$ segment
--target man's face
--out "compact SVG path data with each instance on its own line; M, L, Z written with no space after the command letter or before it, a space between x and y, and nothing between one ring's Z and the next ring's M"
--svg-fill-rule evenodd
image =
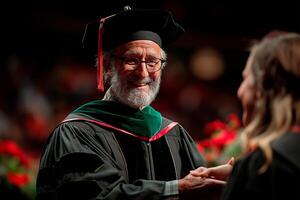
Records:
M142 61L146 61L150 60L154 58L161 58L161 48L155 43L151 41L147 40L137 40L125 44L119 47L115 50L113 54L114 59L114 67L112 67L111 89L114 95L123 103L132 107L137 108L141 108L150 104L155 98L159 90L160 83L161 77L161 70L153 72L148 72L147 67L145 62L141 62L133 68L133 67L124 61L124 58L135 59Z
M248 125L252 117L254 109L254 107L256 99L256 91L254 85L254 79L252 71L251 73L251 69L253 62L253 53L251 53L247 61L245 68L243 72L243 80L238 90L237 94L242 104L243 108L243 118L242 120L244 125Z

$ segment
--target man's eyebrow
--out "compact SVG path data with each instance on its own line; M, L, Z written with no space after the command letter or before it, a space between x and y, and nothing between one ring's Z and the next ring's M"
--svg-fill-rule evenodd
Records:
M142 53L137 50L131 50L124 52L124 54L122 55L127 56L136 56L141 54Z
M127 56L139 56L143 53L137 50L130 50L126 52L122 55ZM146 58L147 57L151 57L155 58L159 56L154 52L148 51L147 54Z

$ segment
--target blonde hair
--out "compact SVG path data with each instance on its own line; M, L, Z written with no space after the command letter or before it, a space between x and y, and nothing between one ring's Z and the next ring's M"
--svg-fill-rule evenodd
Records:
M273 157L271 146L271 142L285 134L289 131L292 125L300 124L300 100L299 102L300 90L296 87L300 85L300 35L295 33L286 33L272 37L267 36L253 47L251 51L253 55L253 62L251 68L254 79L253 83L259 95L259 97L255 103L254 113L250 122L245 128L242 133L242 143L246 153L259 146L265 155L266 160L260 171L261 173L265 171L272 161Z

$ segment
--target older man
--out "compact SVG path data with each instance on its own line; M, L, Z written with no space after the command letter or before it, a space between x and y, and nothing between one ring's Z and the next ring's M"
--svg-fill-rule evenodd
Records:
M128 8L121 12L88 25L83 40L86 48L94 50L98 53L98 89L103 90L103 79L110 81L110 86L102 100L93 101L83 105L69 114L65 120L54 129L45 147L41 161L37 184L38 199L162 199L184 197L197 194L209 195L224 186L226 177L231 170L231 166L227 164L214 170L204 168L204 161L198 152L192 139L182 126L165 118L150 105L158 93L161 79L162 70L166 63L166 53L162 48L174 40L185 31L177 24L169 12L152 10L132 10Z

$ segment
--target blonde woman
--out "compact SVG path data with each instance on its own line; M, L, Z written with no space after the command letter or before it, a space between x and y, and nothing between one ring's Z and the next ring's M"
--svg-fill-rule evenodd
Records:
M239 87L238 94L243 106L243 121L245 128L242 134L242 140L244 147L245 156L235 163L231 176L223 194L223 199L227 200L240 199L289 199L300 199L300 35L296 33L286 33L274 34L273 32L265 37L251 49L250 55L243 73L243 81Z

